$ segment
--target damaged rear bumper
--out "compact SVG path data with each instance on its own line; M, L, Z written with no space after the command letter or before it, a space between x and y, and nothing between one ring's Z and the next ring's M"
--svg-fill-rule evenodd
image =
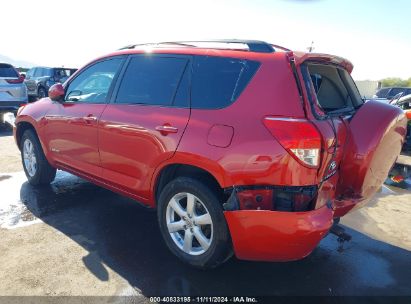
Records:
M245 260L272 261L288 261L301 259L310 254L329 230L333 223L333 210L326 205L316 210L301 212L287 212L264 210L247 210L225 211L224 214L229 227L236 257Z

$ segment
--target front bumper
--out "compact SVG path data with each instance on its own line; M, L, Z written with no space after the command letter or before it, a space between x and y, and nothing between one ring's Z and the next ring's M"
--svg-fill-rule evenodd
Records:
M231 235L235 254L238 259L247 260L270 261L289 261L301 259L310 254L328 232L333 223L333 210L326 205L316 210L303 212L286 212L263 210L248 210L226 211L224 213Z

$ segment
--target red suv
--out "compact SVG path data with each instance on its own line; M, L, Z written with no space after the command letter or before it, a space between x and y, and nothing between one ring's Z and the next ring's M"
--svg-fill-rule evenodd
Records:
M33 186L52 182L57 169L67 171L107 188L132 198L149 207L157 208L160 230L169 249L184 262L201 268L214 267L224 262L234 253L239 259L273 261L298 260L310 254L333 225L333 221L367 202L380 187L400 152L406 132L406 119L402 110L397 107L373 101L364 103L350 75L353 65L345 59L331 55L293 52L281 47L258 41L226 41L175 42L130 46L91 62L70 77L63 85L57 84L50 88L49 97L19 109L14 132L28 180Z

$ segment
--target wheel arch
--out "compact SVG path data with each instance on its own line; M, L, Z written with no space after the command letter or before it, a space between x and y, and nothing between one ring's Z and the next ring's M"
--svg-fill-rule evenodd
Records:
M214 171L213 173L202 167L195 165L183 163L170 163L163 166L157 173L153 179L153 183L152 187L153 191L154 205L155 207L157 205L157 201L163 188L171 181L179 177L188 177L193 178L200 181L204 183L213 190L215 190L218 197L222 199L224 197L223 182L222 177L218 178Z
M16 124L16 132L15 136L16 140L16 143L19 149L21 150L21 139L23 135L26 130L32 130L37 137L39 138L37 131L33 124L29 122L25 121L22 121Z

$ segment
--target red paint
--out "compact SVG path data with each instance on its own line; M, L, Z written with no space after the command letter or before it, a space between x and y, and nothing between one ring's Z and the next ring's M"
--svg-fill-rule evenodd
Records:
M224 148L228 147L231 143L234 133L234 129L232 126L220 125L213 125L210 129L209 131L207 140L208 144L214 146Z
M333 217L339 217L367 202L381 182L399 151L405 132L405 120L399 109L388 105L365 104L351 120L347 118L333 118L337 136L336 142L330 121L320 121L313 117L305 89L300 97L289 60L294 57L297 67L297 78L303 79L298 68L306 59L336 64L351 72L352 64L347 60L331 55L284 52L267 53L179 47L153 48L151 54L176 54L222 56L260 61L261 66L239 98L231 106L216 110L173 108L154 106L115 104L58 103L46 98L23 108L16 119L17 128L23 127L24 123L32 125L37 133L48 161L55 167L71 172L109 189L138 200L151 207L156 207L155 191L162 170L170 165L184 164L200 168L210 173L223 189L234 185L319 186L314 210L305 212L282 212L266 210L245 210L225 212L237 257L243 259L281 261L303 258L311 252L330 228ZM311 167L303 164L290 151L289 143L319 148L321 152L318 166ZM284 123L281 128L288 131L288 139L270 124L264 123L266 117L294 119L306 123L303 129ZM248 192L239 197L243 209L256 208L256 204L247 205L247 200L256 200L255 193ZM263 209L269 209L272 197L270 191L260 191ZM144 53L143 49L117 51L104 57ZM50 98L57 99L64 94L61 85L50 89ZM332 202L333 211L325 205ZM81 68L66 83L81 72ZM333 160L337 169L330 168ZM370 175L371 167L376 176Z
M51 86L48 92L48 95L51 100L56 101L61 100L63 97L64 99L65 91L63 85L59 83L58 83Z
M332 224L333 212L326 206L311 212L281 212L261 210L245 210L225 212L225 216L229 227L236 257L240 259L249 260L280 261L288 261L300 259L310 254L327 233Z
M153 194L150 188L150 182L155 170L164 162L171 158L176 150L189 118L189 109L170 108L158 106L109 104L102 115L99 124L99 146L103 179L116 185L120 188L133 193L145 201ZM158 126L167 126L175 128L176 132L168 133L158 129Z
M359 109L354 117L349 123L350 134L346 146L345 151L340 170L340 177L337 187L337 198L342 200L354 198L360 200L366 199L370 197L380 188L401 150L406 130L406 120L405 116L400 108L391 106L380 102L370 101L365 104Z

